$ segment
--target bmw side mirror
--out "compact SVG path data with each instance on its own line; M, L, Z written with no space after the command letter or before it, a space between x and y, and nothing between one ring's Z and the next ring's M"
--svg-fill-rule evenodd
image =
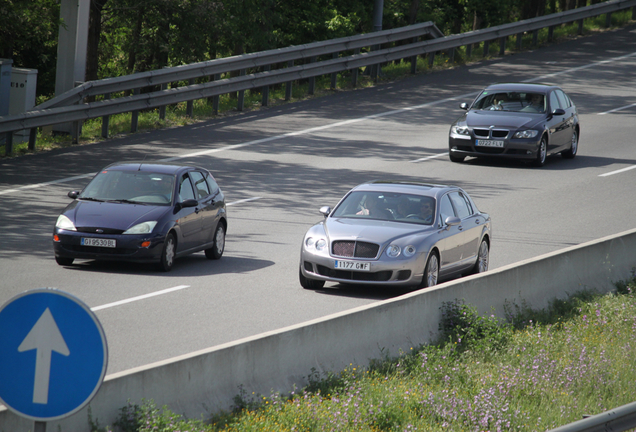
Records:
M558 108L554 110L553 110L552 114L555 116L561 116L566 114L564 109Z
M464 102L462 103L460 103L459 107L464 110L467 110L468 108L468 104Z
M71 191L66 195L70 198L75 199L79 196L80 192L81 191Z
M326 218L331 212L331 208L328 206L324 206L319 209L320 213L324 215Z

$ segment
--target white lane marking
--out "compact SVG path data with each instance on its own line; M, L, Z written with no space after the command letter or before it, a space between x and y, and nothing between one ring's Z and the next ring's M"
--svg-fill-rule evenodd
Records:
M600 176L598 177L605 177L610 176L616 174L622 173L633 169L636 169L636 165L633 165L628 167L614 171L598 175Z
M228 203L226 203L226 206L229 206L252 201L257 200L262 198L260 197L251 197L253 198L249 198L236 201Z
M160 295L166 294L172 292L179 290L185 289L191 287L188 285L181 285L175 287L135 297L130 298L115 302L91 308L91 311L96 311L121 305L145 299Z
M0 195L4 195L21 191L55 184L64 183L80 179L94 176L97 173L88 173L90 174L85 174L67 178L34 184L22 186L18 188L12 189L8 189L0 191Z
M630 108L636 106L636 103L629 105L614 109L604 112L598 113L598 115L604 115L615 112Z
M448 152L444 152L446 153L442 153L426 157L415 160L409 161L411 163L415 163L432 159L448 155Z
M223 151L232 150L257 144L283 139L289 137L309 134L318 131L387 116L415 110L428 107L462 98L466 98L477 95L480 91L469 93L411 107L386 112L330 124L298 131L233 145L190 153L170 158L163 159L162 161L173 161L198 156L211 154ZM545 80L547 78L553 77L617 61L636 56L636 52L633 53L573 68L523 81L524 82L532 82ZM17 188L0 191L0 195L18 192L22 190L46 185L69 182L73 180L90 176L95 174L88 174L80 176L73 177L32 185L28 185Z

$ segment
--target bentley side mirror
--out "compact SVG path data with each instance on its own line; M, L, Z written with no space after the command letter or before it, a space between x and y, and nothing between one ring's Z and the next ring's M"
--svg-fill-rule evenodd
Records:
M462 222L461 221L458 217L452 216L450 216L446 218L445 223L448 226L453 226L458 225Z
M464 110L467 110L468 108L468 104L464 102L460 103L459 107Z
M326 218L331 212L331 208L328 206L324 206L319 209L320 213L324 215Z

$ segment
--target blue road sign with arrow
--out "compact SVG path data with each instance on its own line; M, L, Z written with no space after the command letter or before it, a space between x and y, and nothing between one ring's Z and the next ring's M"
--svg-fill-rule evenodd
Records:
M105 376L108 360L106 339L101 325L92 311L82 302L70 294L54 289L37 289L25 292L15 297L0 308L0 401L17 414L38 421L47 421L62 418L72 414L84 407L95 395Z

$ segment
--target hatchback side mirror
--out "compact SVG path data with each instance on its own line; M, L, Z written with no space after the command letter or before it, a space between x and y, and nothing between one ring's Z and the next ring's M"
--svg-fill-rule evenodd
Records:
M66 195L70 198L75 199L79 196L80 192L81 191L71 191Z
M182 206L180 207L184 208L195 207L199 204L197 200L195 199L187 199L179 204Z
M564 109L558 108L554 110L553 110L552 114L555 116L561 116L566 114Z

